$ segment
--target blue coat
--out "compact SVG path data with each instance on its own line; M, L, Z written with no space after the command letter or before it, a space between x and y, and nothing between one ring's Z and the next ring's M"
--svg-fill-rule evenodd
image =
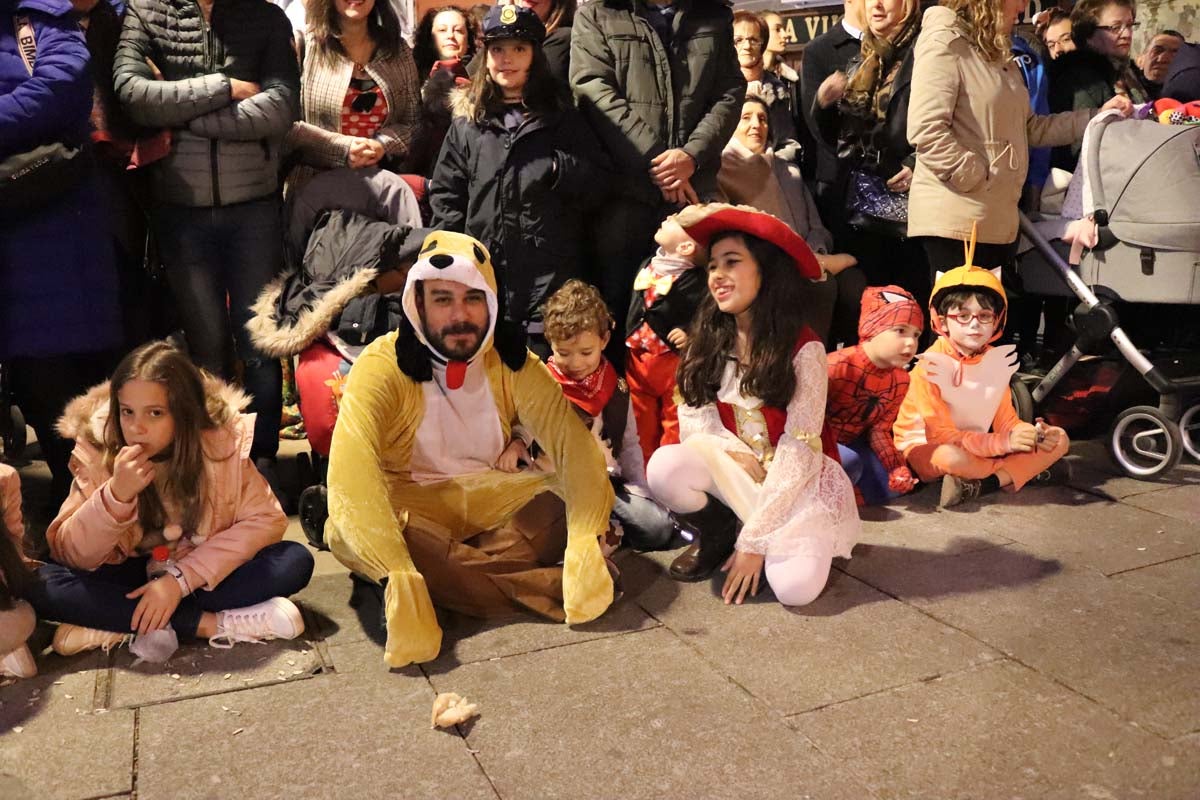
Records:
M78 186L46 207L0 219L0 360L93 352L114 348L119 344L120 326L113 241L90 167ZM68 0L0 0L0 160L53 141L80 145L87 142L92 101L92 84L84 36L71 16L72 7ZM29 16L37 44L33 76L29 74L18 51L14 28L14 14Z
M1030 95L1031 108L1034 114L1045 115L1050 113L1048 98L1049 82L1046 68L1038 53L1029 43L1019 36L1013 35L1012 40L1012 48L1013 58L1021 71ZM1029 166L1026 183L1037 188L1039 194L1049 176L1051 148L1030 148Z

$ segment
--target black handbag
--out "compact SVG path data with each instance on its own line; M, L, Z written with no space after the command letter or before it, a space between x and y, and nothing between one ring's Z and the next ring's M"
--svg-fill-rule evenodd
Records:
M849 224L854 227L901 239L907 237L908 197L906 193L893 192L888 189L884 180L875 174L861 170L852 170L848 179L846 198L846 208Z
M58 142L38 146L29 151L11 155L0 162L0 210L11 212L36 210L66 193L80 183L87 171L82 149ZM27 16L14 16L14 28L26 68L32 77L36 55L36 39L32 24Z

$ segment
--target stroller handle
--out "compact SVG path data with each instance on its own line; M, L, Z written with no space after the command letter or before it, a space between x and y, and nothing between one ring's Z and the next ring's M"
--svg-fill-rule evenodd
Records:
M1094 209L1093 215L1095 221L1100 228L1107 228L1109 219L1106 199L1104 194L1102 176L1100 165L1101 141L1108 126L1120 118L1115 115L1109 115L1096 120L1093 129L1089 132L1088 141L1088 149L1085 155L1087 175L1090 180Z

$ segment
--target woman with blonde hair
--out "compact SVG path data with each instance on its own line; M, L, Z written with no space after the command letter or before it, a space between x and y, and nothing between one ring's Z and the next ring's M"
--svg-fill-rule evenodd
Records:
M1011 58L1010 39L1012 28L1025 6L1024 0L943 0L942 5L926 10L916 45L907 131L917 155L910 193L908 236L921 237L932 271L946 270L962 263L962 241L970 236L973 224L978 224L976 262L991 267L1009 265L1015 254L1018 232L1018 204L1027 172L1030 147L1065 145L1080 139L1095 108L1045 116L1034 115L1020 70ZM1102 106L1129 113L1131 106L1128 99L1117 97Z

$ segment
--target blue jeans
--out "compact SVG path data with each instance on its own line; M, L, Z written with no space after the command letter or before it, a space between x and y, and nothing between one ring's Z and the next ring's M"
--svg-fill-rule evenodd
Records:
M40 618L113 632L129 632L138 600L124 597L127 593L147 582L146 567L149 556L136 556L118 564L106 564L92 571L79 570L51 562L40 567L30 601ZM305 546L295 542L279 542L262 549L249 561L237 568L211 590L201 589L182 599L170 621L179 638L194 637L203 612L214 612L246 607L278 596L287 597L300 591L309 583L314 566L313 557Z
M614 490L615 496L612 514L621 524L623 531L623 544L641 551L666 549L671 541L674 530L674 524L666 508L648 498L629 492L622 481L610 477Z
M838 449L843 468L852 482L860 491L867 505L880 505L898 497L900 493L891 491L888 484L888 472L870 447L866 437L861 437L848 445L838 444Z
M233 378L233 354L244 363L243 387L254 397L250 408L257 414L252 451L253 459L276 456L282 405L282 375L279 361L262 355L253 345L245 326L251 317L251 307L262 290L284 266L280 201L274 197L219 207L160 206L154 211L153 222L160 253L194 363L226 380Z

